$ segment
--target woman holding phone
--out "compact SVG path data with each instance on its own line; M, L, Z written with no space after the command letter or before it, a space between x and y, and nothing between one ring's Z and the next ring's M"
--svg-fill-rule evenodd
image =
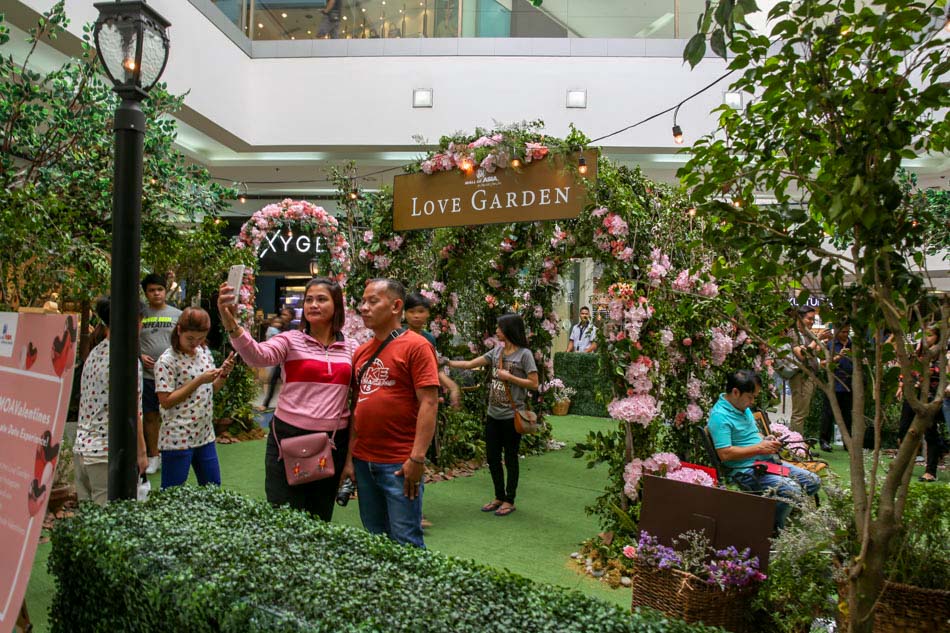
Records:
M496 337L502 344L483 355L468 361L458 360L449 360L446 365L460 369L472 369L480 367L491 367L492 374L486 423L486 445L487 459L494 488L494 499L480 508L484 512L492 512L497 516L506 516L515 511L514 501L519 481L519 452L521 436L514 428L515 407L519 410L524 408L528 390L536 390L538 386L538 371L533 354L528 348L524 323L521 317L515 314L504 314L497 319ZM505 479L505 469L507 469L507 485ZM504 469L501 463L504 452Z
M226 283L219 288L218 309L232 346L248 365L256 367L280 366L284 386L279 394L265 451L265 490L268 501L275 506L287 504L294 508L303 510L326 521L330 521L349 442L349 389L352 372L352 358L358 343L342 335L345 313L342 289L337 282L319 276L306 284L299 329L282 332L263 342L257 342L238 322L235 288ZM278 444L280 440L314 433L328 433L334 446L332 456L335 468L335 476L293 486L288 483Z

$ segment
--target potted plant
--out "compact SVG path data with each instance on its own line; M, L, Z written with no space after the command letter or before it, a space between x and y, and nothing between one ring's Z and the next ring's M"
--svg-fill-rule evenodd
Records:
M550 400L550 404L552 413L559 416L567 415L571 402L570 398L577 393L573 387L567 387L558 377L553 379L541 385L539 390L543 395L546 400Z
M759 569L759 559L751 554L748 548L740 552L733 546L718 550L711 548L709 541L702 532L687 532L674 541L680 550L661 545L657 538L641 530L639 541L623 548L623 555L632 561L632 608L649 607L687 622L702 622L710 626L719 626L734 632L745 631L749 628L750 605L759 585L766 577Z

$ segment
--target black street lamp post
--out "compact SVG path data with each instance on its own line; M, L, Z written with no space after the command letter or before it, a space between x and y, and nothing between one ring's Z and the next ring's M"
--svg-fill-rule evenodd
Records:
M105 2L94 5L99 11L94 33L98 57L121 99L114 118L115 148L111 265L109 470L108 479L108 500L135 499L137 478L138 359L138 334L140 246L145 120L140 103L159 79L167 62L169 45L166 30L171 24L141 0L121 2Z

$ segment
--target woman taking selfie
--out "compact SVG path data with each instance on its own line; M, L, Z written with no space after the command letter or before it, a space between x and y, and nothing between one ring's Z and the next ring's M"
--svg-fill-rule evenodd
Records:
M301 509L330 522L348 445L349 389L356 341L346 339L341 332L345 317L342 288L335 281L320 277L311 280L306 286L299 329L282 332L261 343L255 341L236 321L235 289L227 284L220 286L218 306L222 321L233 347L248 365L256 367L280 366L284 385L279 394L265 451L265 490L268 501L275 506L287 504L296 509ZM332 458L335 474L327 478L295 485L289 484L278 442L314 433L327 433L333 443Z
M494 512L496 516L506 516L515 511L514 503L519 477L519 451L521 436L514 428L515 411L524 409L528 390L536 390L538 386L538 371L533 354L528 348L523 320L516 314L506 314L498 318L495 335L502 344L483 355L468 361L450 359L447 366L459 369L472 369L480 367L492 367L492 374L486 422L486 445L487 459L494 487L494 500L480 508L484 512ZM501 463L504 452L504 469ZM504 478L507 468L507 484Z

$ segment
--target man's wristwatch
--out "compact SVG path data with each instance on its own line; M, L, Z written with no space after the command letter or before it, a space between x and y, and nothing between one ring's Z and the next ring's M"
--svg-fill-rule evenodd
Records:
M409 456L409 460L414 463L417 464L421 465L425 465L425 459L419 460L414 459L412 456Z

